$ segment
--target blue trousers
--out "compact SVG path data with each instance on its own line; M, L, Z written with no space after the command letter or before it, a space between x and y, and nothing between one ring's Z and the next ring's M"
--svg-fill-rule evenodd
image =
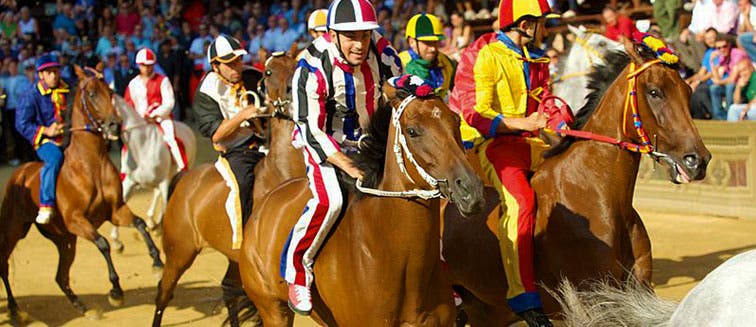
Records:
M44 165L40 174L40 207L55 207L56 201L56 184L58 175L63 162L63 153L61 148L53 143L49 142L40 146L36 151L40 159L43 161Z

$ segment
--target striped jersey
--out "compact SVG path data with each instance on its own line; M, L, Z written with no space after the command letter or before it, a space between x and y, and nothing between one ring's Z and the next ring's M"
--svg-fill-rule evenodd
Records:
M292 86L297 89L293 93L293 116L297 122L297 127L310 151L314 155L317 162L321 163L340 150L339 144L345 140L358 140L361 135L362 129L366 127L373 112L377 109L378 101L381 96L383 83L391 77L401 74L401 63L396 52L385 38L374 31L367 59L358 67L349 65L341 56L339 50L326 33L316 40L300 54L298 64L292 80Z

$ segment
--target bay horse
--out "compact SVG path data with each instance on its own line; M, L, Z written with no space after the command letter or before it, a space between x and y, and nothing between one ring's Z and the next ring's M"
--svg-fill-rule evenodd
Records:
M440 199L433 198L442 194L455 203L463 214L470 214L480 209L482 200L482 183L465 158L459 130L459 118L438 97L416 98L402 89L395 89L387 83L383 87L383 102L372 116L368 133L355 160L356 165L365 173L363 193L349 195L342 217L318 255L314 270L313 298L315 319L329 326L421 325L450 326L454 323L455 310L450 290L451 285L439 259ZM280 259L288 236L311 195L306 178L290 180L271 191L253 209L253 213L245 227L239 266L245 291L257 306L265 326L292 326L294 313L287 308L287 285L280 275Z
M531 180L538 203L535 239L535 267L538 284L554 290L564 277L579 287L583 281L610 277L624 281L630 274L648 286L651 280L651 244L642 220L631 204L642 151L667 168L671 182L682 183L703 179L711 155L702 142L688 110L691 91L672 66L660 63L644 45L625 43L626 52L612 52L607 58L607 65L598 66L591 75L589 103L577 114L576 129L597 136L593 139L567 137L548 152L549 157L539 166ZM479 215L463 222L452 209L446 211L443 235L443 254L448 264L452 279L463 299L463 308L473 326L505 325L517 319L506 304L507 285L496 235L499 213ZM551 313L559 311L558 303L541 289L545 310Z
M119 95L114 95L114 105L122 120L121 137L129 153L127 162L122 152L121 166L126 165L125 174L122 178L123 195L124 201L128 200L137 186L153 191L153 196L147 213L146 222L149 229L153 229L161 224L165 206L167 203L169 186L174 176L178 173L176 164L157 125L146 120L142 117ZM196 141L194 133L189 126L179 121L174 121L176 136L183 146L189 168L193 165L196 154ZM123 251L123 245L118 238L118 227L114 225L110 235L116 251ZM155 212L160 198L162 198L162 212Z
M202 248L210 246L228 257L229 263L223 282L224 301L229 311L229 321L233 327L238 325L238 307L239 297L245 297L238 271L239 249L232 249L232 230L227 216L223 210L228 188L224 180L213 165L205 164L190 170L180 176L169 199L163 223L163 247L166 259L166 264L155 301L156 307L153 319L153 326L159 326L165 309L173 296L173 292L181 276L190 266ZM278 55L265 59L265 68L258 92L265 92L268 116L275 116L269 119L268 154L255 167L254 203L258 203L259 199L269 190L287 179L297 176L303 176L305 169L301 153L291 145L291 134L295 124L288 119L289 115L290 83L295 67L294 53L284 55Z
M54 243L58 251L59 257L56 282L73 306L82 314L87 313L87 306L79 300L70 287L69 272L76 253L76 238L80 237L93 242L105 258L112 287L109 293L110 304L120 306L123 300L123 292L111 258L109 242L96 231L103 222L108 221L117 226L135 226L144 238L153 261L153 268L162 268L159 252L146 229L145 222L132 214L123 201L119 173L108 157L107 140L117 138L118 124L121 120L111 101L112 92L102 79L100 74L90 68L83 69L75 65L75 72L79 82L75 95L71 115L70 144L64 151L65 158L57 181L57 210L51 222L44 225L36 224L40 233ZM10 177L0 211L0 273L6 288L11 324L19 324L19 308L13 296L8 278L8 259L18 241L26 236L34 220L39 204L40 170L43 165L39 162L32 162L20 166Z

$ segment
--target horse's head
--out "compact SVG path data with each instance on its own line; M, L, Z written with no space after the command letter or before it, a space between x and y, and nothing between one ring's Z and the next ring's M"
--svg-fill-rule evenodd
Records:
M586 30L583 26L577 27L568 24L569 31L575 36L574 44L570 50L569 56L566 61L571 63L570 59L575 58L573 63L582 64L588 64L585 68L589 68L596 64L603 64L605 56L612 51L624 51L623 44L612 40L601 34Z
M289 116L288 106L291 101L291 79L296 68L295 54L290 51L289 53L277 52L268 57L263 59L265 63L263 76L258 89L258 93L265 94L267 104L273 115L282 115Z
M75 103L75 106L79 106L82 115L83 123L89 125L94 129L100 131L104 137L115 141L119 136L119 126L121 119L112 101L112 91L104 81L101 73L94 69L87 67L83 69L75 64L74 69L79 81L76 99L79 103Z
M397 89L387 83L384 87L384 94L393 108L392 125L394 131L389 133L389 146L393 143L393 151L400 166L406 166L406 173L411 181L420 184L413 187L426 187L436 181L440 192L447 198L457 205L460 212L465 216L479 212L484 204L482 183L466 159L461 141L459 116L453 113L443 101L434 95L419 97L412 95L404 89Z
M628 42L624 43L631 60L631 67L635 66L636 81L637 109L640 120L635 124L629 113L625 110L627 124L625 126L628 134L634 135L635 125L640 123L653 149L651 156L668 167L670 180L675 183L687 183L693 180L700 180L704 178L711 155L703 143L690 114L690 103L691 89L681 78L675 68L657 59L657 53L646 45ZM627 94L630 98L633 91L629 85ZM633 73L627 69L628 79Z

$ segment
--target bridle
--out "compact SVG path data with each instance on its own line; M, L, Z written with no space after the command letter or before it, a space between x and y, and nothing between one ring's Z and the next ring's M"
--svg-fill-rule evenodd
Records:
M82 126L73 126L68 129L71 133L80 131L89 132L96 134L100 134L104 138L109 137L103 131L103 123L94 117L84 94L80 94L80 97L82 108L90 122ZM88 77L83 81L81 82L79 88L80 92L85 92L88 84L94 80L102 78L102 74L91 67L84 67L85 70L93 75Z
M594 57L599 59L605 62L605 57L595 48L589 44L588 45L588 40L576 35L575 41L577 45L581 47L584 51L588 53L587 57L589 65L587 70L561 75L556 77L552 83L556 83L565 81L569 79L589 75L594 69Z
M286 110L291 103L291 99L288 97L279 97L269 102L266 96L266 109L268 105L273 108L273 111L257 117L264 118L269 118L278 117L291 120L292 119L290 115ZM267 58L264 66L265 70L262 78L258 81L257 88L257 93L267 95L267 90L265 86L265 82L267 78L272 75L272 71L268 67L273 58L284 56L286 52L276 52L271 55L272 56Z
M629 71L626 77L628 79L627 94L624 102L623 127L623 135L628 136L627 125L628 116L632 117L636 135L640 138L640 142L636 143L586 131L558 128L552 131L559 136L570 136L582 139L593 140L618 146L620 148L632 152L644 154L648 154L657 161L661 158L667 157L667 155L656 151L655 145L651 144L650 140L643 126L638 110L637 87L637 77L653 65L661 63L661 60L657 59L646 62L637 68L635 62L631 62ZM546 107L554 105L554 99L559 99L556 97L551 97L544 100L539 107L539 112L543 113Z
M447 187L448 183L445 179L438 179L430 175L415 159L407 144L402 128L400 119L402 115L409 103L416 99L415 95L410 95L402 101L398 107L393 109L392 116L392 124L395 129L395 135L392 149L395 155L397 164L401 172L410 182L415 183L414 179L410 176L405 163L404 156L413 165L415 169L427 184L431 186L432 190L419 189L415 189L404 191L386 191L362 186L362 181L358 179L355 184L356 188L361 192L367 194L384 197L415 198L420 198L426 200L434 198L445 197L441 189Z

